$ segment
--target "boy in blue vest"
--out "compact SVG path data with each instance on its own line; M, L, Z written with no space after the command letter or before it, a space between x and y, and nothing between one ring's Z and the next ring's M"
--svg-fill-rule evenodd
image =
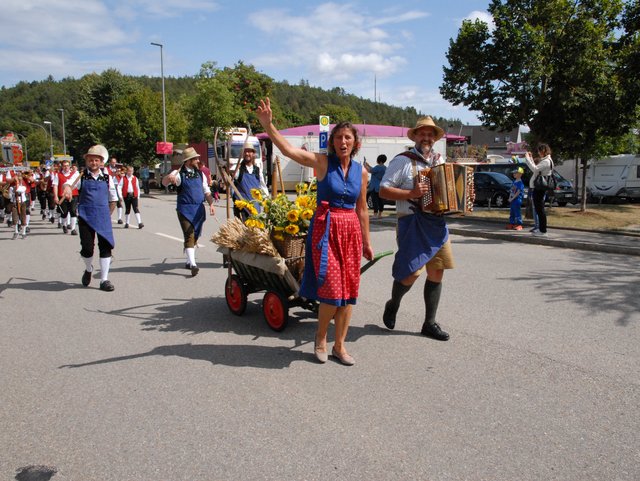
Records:
M509 199L510 205L510 214L509 223L506 228L514 230L522 230L522 222L521 207L524 196L524 184L521 179L524 172L524 167L519 167L512 172L515 179L511 187Z
M109 193L114 187L112 178L106 170L102 168L108 157L107 149L101 145L93 145L84 156L86 166L77 178L71 178L63 184L63 198L67 200L72 199L73 190L78 189L78 224L81 247L80 254L85 264L85 269L81 281L83 286L87 287L91 281L93 269L93 260L96 235L99 249L101 274L100 290L110 292L114 290L114 286L108 279L112 255L112 250L115 246L111 221L111 214L109 208Z

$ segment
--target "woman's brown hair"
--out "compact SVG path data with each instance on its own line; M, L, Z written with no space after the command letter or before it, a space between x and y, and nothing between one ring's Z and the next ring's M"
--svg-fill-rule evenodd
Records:
M542 143L538 145L537 150L537 151L540 156L540 157L544 157L548 155L551 155L551 150L548 144Z

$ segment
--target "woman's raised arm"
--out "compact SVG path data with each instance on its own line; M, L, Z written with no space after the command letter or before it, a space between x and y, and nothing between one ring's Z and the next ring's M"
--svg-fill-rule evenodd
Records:
M314 153L291 145L279 132L272 123L272 112L270 104L270 99L268 98L261 100L256 112L259 121L266 132L272 141L285 156L302 165L314 168L319 178L323 178L327 167L327 156L324 154Z

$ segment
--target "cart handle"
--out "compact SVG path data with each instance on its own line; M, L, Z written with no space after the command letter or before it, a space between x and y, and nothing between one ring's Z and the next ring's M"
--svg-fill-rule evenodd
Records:
M360 270L360 274L362 274L371 267L382 258L393 254L394 252L393 250L389 250L387 251L383 251L378 253L374 255L372 259L362 266Z

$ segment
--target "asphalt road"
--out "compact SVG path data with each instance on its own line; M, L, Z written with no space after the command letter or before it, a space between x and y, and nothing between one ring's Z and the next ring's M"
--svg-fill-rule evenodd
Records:
M130 480L635 480L640 479L640 328L639 272L626 256L452 235L457 268L446 273L438 321L452 336L448 343L417 336L423 318L422 281L404 299L395 331L383 329L380 315L390 292L392 258L387 256L363 275L361 293L347 341L357 365L317 364L312 354L315 325L312 313L293 308L289 327L281 333L271 331L262 318L259 293L252 295L245 315L237 318L228 311L223 294L226 272L210 238L218 224L208 218L197 255L201 271L194 279L185 269L174 197L142 198L143 230L115 228L116 250L110 278L117 289L110 294L98 290L98 276L87 289L79 285L84 266L79 256L79 240L35 219L29 238L15 241L6 227L0 228L0 307L0 479L125 481ZM372 223L375 251L394 248L393 226ZM25 478L29 465L34 477Z

